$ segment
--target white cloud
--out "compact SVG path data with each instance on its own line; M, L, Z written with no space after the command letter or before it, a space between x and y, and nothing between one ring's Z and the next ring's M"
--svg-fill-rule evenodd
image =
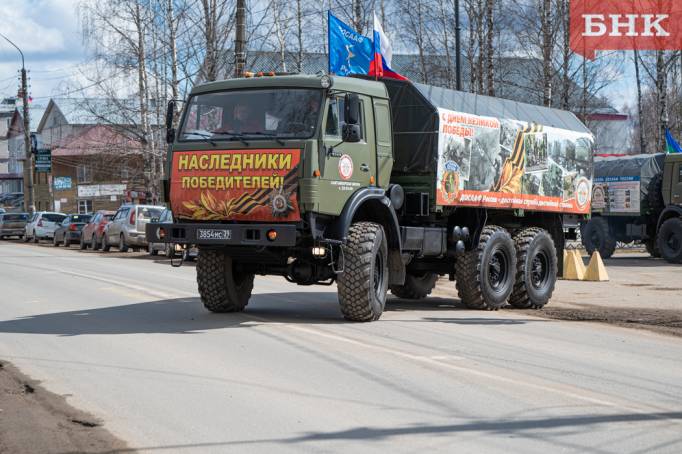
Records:
M83 80L79 75L79 64L84 58L85 51L81 39L78 12L78 0L2 0L1 12L3 20L3 26L0 32L9 38L23 51L29 73L31 87L30 91L33 97L47 96L56 92L65 82ZM17 50L0 37L0 96L14 96L17 91L16 75L21 62Z

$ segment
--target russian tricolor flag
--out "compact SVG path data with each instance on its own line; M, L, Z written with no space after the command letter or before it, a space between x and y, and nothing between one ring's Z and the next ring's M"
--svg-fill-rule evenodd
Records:
M392 59L392 49L390 41L385 34L381 25L375 12L374 17L374 30L373 34L374 56L370 64L368 75L380 78L384 77L402 80L408 80L407 78L399 74L391 69Z

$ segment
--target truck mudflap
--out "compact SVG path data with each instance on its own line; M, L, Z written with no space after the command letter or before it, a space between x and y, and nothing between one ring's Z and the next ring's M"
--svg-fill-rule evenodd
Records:
M146 237L149 242L203 245L265 246L290 247L296 245L296 225L292 224L230 224L208 223L152 223L146 224Z

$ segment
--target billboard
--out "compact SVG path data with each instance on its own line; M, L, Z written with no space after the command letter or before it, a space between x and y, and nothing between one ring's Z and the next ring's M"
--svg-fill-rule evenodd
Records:
M78 197L96 197L118 195L122 195L125 193L127 185L123 184L99 184L97 185L78 185Z
M300 149L261 149L259 150L232 150L173 152L171 184L171 206L174 214L177 218L207 220L276 221L299 221L300 216L297 198L297 171L300 160Z
M57 190L67 190L72 188L72 178L70 177L54 177L53 184L54 189Z
M438 108L439 122L436 200L438 205L467 206L518 209L586 214L590 212L591 182L592 138L591 134L548 127L533 123L475 115Z

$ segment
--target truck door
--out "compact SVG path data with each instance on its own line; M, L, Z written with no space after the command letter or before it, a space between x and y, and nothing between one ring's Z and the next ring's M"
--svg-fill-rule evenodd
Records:
M671 190L671 204L682 205L682 160L678 160L674 163L672 175Z
M344 123L344 99L345 93L339 93L334 95L327 100L323 125L323 138L324 146L320 169L321 175L321 202L319 208L320 213L336 214L340 213L348 197L354 192L360 188L369 186L371 181L376 181L376 159L373 112L371 98L366 96L359 96L360 102L360 119L361 141L353 143L342 142L342 130Z

